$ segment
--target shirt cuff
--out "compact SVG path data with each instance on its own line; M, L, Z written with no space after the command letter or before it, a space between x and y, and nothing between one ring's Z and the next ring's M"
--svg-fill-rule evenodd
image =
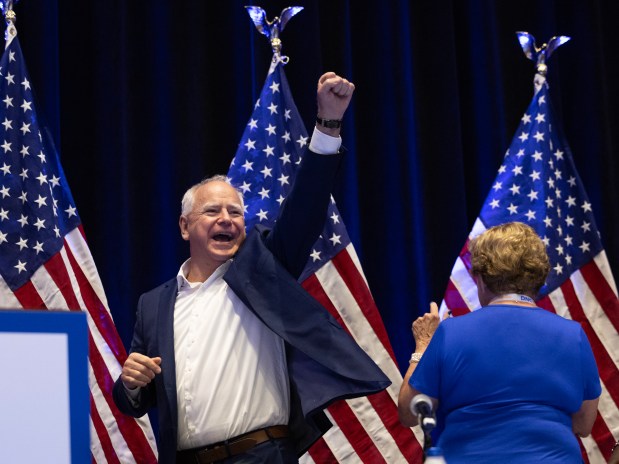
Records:
M138 400L141 392L141 388L139 387L132 389L127 388L124 384L123 384L126 394L128 398L134 407L138 406L139 402Z
M325 155L338 154L342 142L341 137L333 137L323 133L315 127L310 142L309 149L315 153Z

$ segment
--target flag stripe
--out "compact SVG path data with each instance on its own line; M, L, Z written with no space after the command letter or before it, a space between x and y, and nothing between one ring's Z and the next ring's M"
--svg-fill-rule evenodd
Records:
M397 398L397 383L401 382L401 374L392 356L378 338L369 322L363 315L361 309L357 304L358 298L344 282L341 275L331 261L319 269L316 274L322 290L326 295L326 303L331 313L374 361L390 379L392 383L388 388L393 398Z
M610 266L606 252L602 249L600 253L595 256L594 260L600 272L603 277L607 282L616 298L618 296L618 292L617 287L614 280L613 273Z
M312 458L313 462L321 464L324 463L328 464L337 463L338 461L326 440L323 436L322 438L315 443L310 449L308 453Z
M313 444L308 453L311 457L313 462L320 464L333 464L339 462L331 450L329 446L323 437ZM303 456L300 460L302 464L304 461Z
M378 412L382 407L380 401L374 401L375 397L384 401L388 404L394 400L384 391L366 397L347 400L352 410L357 416L381 453L388 463L399 462L407 462L422 455L421 446L424 436L413 433L418 427L408 428L401 425L396 412L385 419L385 416L380 417Z
M354 293L355 287L348 287L333 262L328 262L315 273L329 303L329 309L332 314L355 340L378 365L393 383L388 388L394 399L398 394L397 383L401 382L401 374L389 350L381 343L369 321L364 317L361 309L358 304L359 296ZM375 306L369 306L365 303L366 309L372 307L378 312ZM355 267L352 273L359 275ZM340 253L346 253L348 249L344 249ZM350 277L352 271L347 271ZM354 266L352 261L347 262Z
M602 393L599 400L599 411L602 417L611 431L614 430L618 436L616 438L610 437L614 443L619 436L619 410L612 407L614 403L612 398L608 392L606 385L602 382Z
M584 439L579 437L579 440L586 451L591 462L598 463L606 462L599 449L604 449L605 444L610 442L614 443L613 438L608 436L610 426L615 427L619 427L619 413L614 405L613 399L608 392L603 378L602 381L602 392L598 409L598 416L593 430L591 436ZM569 286L562 287L554 291L549 295L537 302L540 306L565 318L576 320L585 316L580 301L576 307L571 306L569 299L575 299L579 301L574 288L570 291ZM587 326L591 327L587 320L586 324L581 324L586 333L591 345L599 369L598 355L596 351L596 347L592 342L587 331ZM570 311L574 309L576 318ZM559 307L559 312L555 309ZM617 383L613 381L613 386ZM567 282L571 282L568 278Z
M343 462L345 463L350 461L364 463L361 457L355 455L354 448L339 426L336 419L331 415L329 409L326 412L328 418L335 426L330 429L323 437L327 445L335 457L337 462Z
M471 270L471 265L469 248L468 247L470 239L466 239L465 243L458 256L461 259L464 266L467 270ZM482 228L485 230L485 227Z
M581 453L582 459L583 464L590 464L589 455L588 451L583 442L580 438L578 441ZM598 446L595 443L594 444L594 446Z
M592 289L587 284L581 272L575 272L570 279L577 297L581 303L581 307L585 316L599 340L604 350L611 358L614 356L613 364L616 366L619 361L617 358L618 353L614 352L613 345L619 339L619 335L608 318L605 311L601 307L598 300Z
M66 309L76 311L81 309L78 304L68 271L64 264L60 251L50 258L44 265L45 270L47 271L48 275L56 285L55 290L59 290L66 303L56 306L47 306L51 309ZM47 301L47 300L44 296L44 300Z
M110 333L112 327L103 325L112 323L109 314L102 305L83 274L75 259L71 250L67 244L58 255L66 256L66 263L57 258L52 265L44 268L54 274L50 277L54 281L67 282L72 281L76 287L82 290L78 293L74 292L72 287L65 285L61 292L66 301L71 301L72 308L68 309L87 307L89 327L93 321L96 327L90 327L91 336L101 340L101 333ZM114 403L110 401L111 396L107 394L105 399L114 416L114 421L121 419L129 424L134 424L138 427L143 428L143 424L132 419L128 420L118 412ZM93 368L96 373L95 378L102 378L111 379L111 373L108 360L105 364L93 364ZM101 388L111 391L113 380ZM156 459L147 452L144 457L147 459ZM72 272L68 273L65 264L70 265ZM124 357L124 348L119 340L117 344L121 347ZM68 308L68 303L64 303L60 309ZM82 297L88 298L89 304L85 303ZM119 371L118 364L112 363L116 367L115 371ZM134 436L132 441L139 443L141 436L137 441ZM105 361L106 356L102 356L100 361ZM110 347L110 336L106 342ZM124 429L120 427L121 433L125 434ZM41 279L46 282L50 279ZM95 317L91 317L94 311ZM91 354L91 364L93 359ZM58 292L50 292L53 294Z
M595 260L581 267L580 271L587 284L591 289L605 314L608 319L612 324L616 332L619 332L619 299L598 267Z
M600 304L592 288L590 288L580 272L575 272L570 279L573 285L577 297L581 303L583 311L593 330L597 336L604 350L610 358L616 368L619 364L619 353L613 351L613 346L619 343L619 334L614 328Z
M560 288L546 296L543 300L547 300L550 308L550 311L558 315L567 319L572 319L565 297Z
M97 376L91 362L89 365L89 378L92 394L97 410L104 425L104 429L107 433L111 441L118 458L123 464L131 464L136 463L136 459L133 455L131 449L127 446L127 442L120 429L120 425L117 421L108 401L105 397L105 392L101 390L100 385L97 381ZM133 421L131 417L122 415L123 421ZM140 440L135 440L136 446L140 444ZM137 423L139 420L133 420Z
M99 301L101 301L109 314L109 306L107 300L94 260L87 243L81 223L77 228L65 235L64 240L67 243L86 278L97 295ZM114 329L113 334L117 331Z
M540 307L550 312L556 313L554 306L549 296L546 296L536 301L536 304ZM556 293L560 293L558 292L553 292Z
M369 289L365 283L365 279L359 271L348 253L346 248L333 257L331 261L335 267L346 288L352 293L357 303L357 307L363 315L365 320L369 322L374 334L380 341L394 363L396 362L395 355L391 347L384 325ZM350 320L359 321L364 321L357 316Z
M350 399L346 401L350 408L366 431L367 435L372 441L387 463L388 462L404 462L405 458L397 447L392 435L390 433L387 424L383 423L368 396Z
M403 427L399 422L397 411L397 398L401 380L393 379L400 373L390 357L381 356L369 350L374 360L388 359L390 366L386 366L379 361L379 365L387 375L389 375L393 382L387 390L366 397L372 404L374 409L389 432L403 456L417 456L421 451L419 441L411 429ZM361 345L371 345L367 339L368 334L364 333L360 340L351 333L349 328L336 308L348 308L349 312L353 306L350 302L341 300L348 292L348 288L334 281L333 272L329 272L329 263L316 273L304 281L303 285L313 297L317 299ZM323 285L323 281L328 279L332 281L329 285L333 289L328 292ZM334 305L334 299L340 300ZM323 277L327 273L331 277Z
M47 309L43 301L36 290L32 282L28 281L19 288L14 292L15 297L17 298L22 308L27 309Z
M450 279L447 285L447 291L444 297L444 301L446 305L452 312L454 316L463 315L473 310L479 306L476 285L470 273L470 261L458 257L453 267Z
M312 274L302 282L302 287L324 307L329 311L329 312L346 331L350 334L350 332L346 326L341 316L330 300L322 286L316 274Z
M367 434L364 428L351 409L348 403L344 401L340 401L330 406L329 411L337 423L345 437L346 437L359 458L364 462L373 463L377 464L386 462L385 460L373 442Z
M608 353L604 348L597 335L586 316L572 284L571 280L566 280L561 288L573 320L579 322L583 328L591 345L598 367L601 380L603 381L615 403L619 403L619 387L618 382L611 382L618 377L617 368L610 357Z
M119 460L124 464L131 464L135 462L130 450L127 445L126 441L121 432L118 424L98 383L92 361L89 364L89 383L95 406L104 427L102 431L106 432L114 448L115 453ZM98 460L102 460L100 455ZM96 449L97 453L101 450Z
M387 392L383 391L367 397L376 412L391 435L402 455L411 459L415 459L422 455L422 444L423 436L416 435L412 429L402 426L399 421L397 410L397 403L394 403L392 399ZM399 389L399 383L395 386Z
M149 448L138 446L144 438L144 433L138 424L133 420L128 420L129 418L118 411L111 396L111 392L114 381L105 367L103 360L93 340L91 334L89 337L90 361L96 376L96 381L115 419L119 429L133 455L138 463L147 462L156 462L156 457Z
M594 428L592 435L595 440L600 444L600 448L605 452L610 452L610 450L617 439L612 432L614 429L619 435L619 411L615 408L613 408L614 403L612 398L609 394L606 386L602 383L602 393L600 397L598 409L600 418L604 423L604 427L598 429Z
M45 307L51 310L69 310L66 299L62 291L57 286L53 280L47 268L43 264L33 275L31 281L35 289L42 300ZM55 256L59 255L61 252L60 250Z
M117 333L114 329L114 324L109 312L103 305L94 291L90 283L86 278L81 268L78 264L67 242L66 250L69 261L74 274L87 310L107 345L111 350L119 364L123 364L127 356L123 345ZM72 232L77 234L77 231Z
M100 417L93 397L91 392L90 398L91 410L90 417L98 439L103 450L108 463L113 464L120 463L106 429Z
M311 450L303 454L299 459L299 464L317 464L313 457L310 453L313 451L317 454L319 453L318 448L322 449L325 448L328 450L328 448L324 442L321 437L312 447L312 448L316 447L316 450L311 449ZM324 462L336 462L334 457L333 460Z
M607 353L603 349L600 353L599 344L599 338L595 335L593 340L590 334L595 333L585 315L584 311L572 284L571 280L568 279L560 288L551 293L547 299L548 305L552 311L556 312L556 308L561 308L559 315L580 322L590 343L601 375L600 362L599 357L606 357ZM579 437L582 445L586 450L591 462L603 462L598 448L604 448L604 443L609 441L605 431L609 429L603 417L608 409L608 403L612 404L613 400L606 387L604 376L600 375L602 382L603 391L598 408L597 426L592 431L590 439L584 440ZM608 400L604 401L605 396Z
M350 335L350 331L344 322L341 316L327 295L320 283L315 273L306 279L303 283L304 288L316 299L322 304ZM350 427L350 424L345 422L345 418L340 417L340 411L337 407L341 403L337 403L329 407L329 411L333 416L340 427L342 424L346 427ZM393 406L393 402L386 392L380 392L376 395L382 395L387 397L388 401L383 403L384 408L374 409L379 415L383 415L389 417L389 406ZM364 462L372 462L363 459L364 453L358 453L358 457ZM394 432L395 428L389 430L390 434ZM357 436L355 443L360 440ZM391 411L392 417L395 412ZM350 434L344 433L345 437ZM395 413L397 418L397 407ZM400 447L400 442L396 444ZM373 394L368 399L374 396ZM357 434L360 431L356 430Z
M451 311L454 316L458 316L466 314L471 311L469 307L462 297L462 295L456 287L454 279L450 279L448 283L446 291L444 297L444 301L447 307Z
M589 447L585 447L588 456L593 458L597 455L601 454L605 461L610 457L610 451L613 445L614 441L606 423L599 412L595 419L591 433L592 440L588 443ZM581 441L581 443L585 444Z
M94 425L91 418L89 422L90 442L91 459L90 462L94 464L107 464L107 461L105 457L105 452L94 427Z

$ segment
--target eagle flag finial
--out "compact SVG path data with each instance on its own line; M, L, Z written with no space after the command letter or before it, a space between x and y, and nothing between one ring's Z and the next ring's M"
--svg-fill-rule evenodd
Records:
M553 36L547 43L543 43L539 49L536 45L535 39L533 35L524 31L516 32L520 44L526 57L536 63L536 75L534 81L534 85L537 92L545 80L548 68L546 64L552 54L557 48L572 39L567 36Z
M291 18L303 9L303 7L297 6L288 7L283 9L279 17L277 15L272 21L268 21L265 10L258 6L246 6L249 15L259 32L264 35L270 40L274 55L274 60L278 60L287 63L289 57L281 56L282 45L280 35Z

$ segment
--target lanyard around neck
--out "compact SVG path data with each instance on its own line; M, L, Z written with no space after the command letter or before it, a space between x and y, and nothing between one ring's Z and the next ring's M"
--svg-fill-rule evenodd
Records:
M500 295L496 297L490 301L489 305L495 304L500 301L501 302L505 302L526 303L535 306L535 301L530 297L526 295L520 294L513 293L507 294Z

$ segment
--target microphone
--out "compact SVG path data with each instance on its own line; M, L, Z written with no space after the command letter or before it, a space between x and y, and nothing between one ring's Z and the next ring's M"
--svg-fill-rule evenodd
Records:
M419 424L424 432L428 432L436 426L436 419L433 410L433 405L431 399L427 395L421 394L417 394L412 399L410 403L410 411L417 416Z

